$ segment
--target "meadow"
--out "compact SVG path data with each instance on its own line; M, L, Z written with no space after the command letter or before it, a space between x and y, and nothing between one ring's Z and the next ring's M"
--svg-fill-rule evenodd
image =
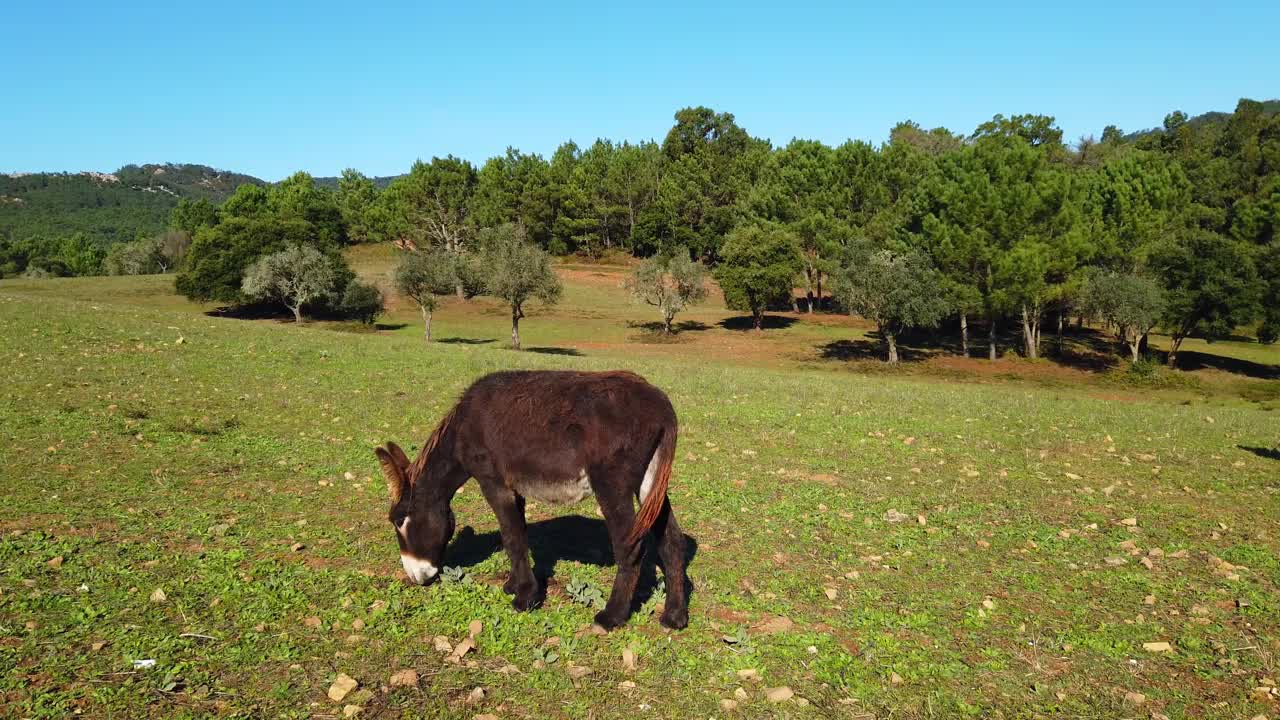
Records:
M527 352L506 350L507 313L487 299L447 304L435 317L436 343L424 344L415 309L395 299L378 329L218 317L172 293L171 276L0 282L0 350L7 376L0 398L0 706L8 717L653 717L1104 717L1245 718L1276 715L1280 669L1280 349L1247 342L1185 343L1200 368L1147 386L1100 359L1094 335L1071 338L1075 363L967 360L909 342L906 367L892 372L873 359L865 323L843 316L781 314L759 335L715 298L678 318L684 330L669 340L654 331L655 314L628 301L614 266L562 265L567 288L559 308L531 312L521 327ZM602 523L591 499L569 508L529 507L536 571L549 579L548 602L534 613L514 613L501 589L507 567L493 518L473 483L454 502L459 526L443 581L425 589L404 582L372 447L393 439L413 453L467 383L488 371L513 368L634 369L670 394L682 424L670 499L691 542L691 625L685 632L663 631L655 616L664 588L660 571L648 570L632 622L607 636L591 632L592 606L614 576ZM393 260L385 248L361 247L352 262L367 277L384 280ZM343 675L359 683L346 693L329 693Z

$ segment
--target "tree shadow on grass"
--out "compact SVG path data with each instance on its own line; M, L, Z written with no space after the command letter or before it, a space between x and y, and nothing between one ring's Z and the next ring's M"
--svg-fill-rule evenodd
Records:
M391 331L403 329L409 325L406 323L375 323L375 329L381 331Z
M555 575L556 565L563 560L604 567L614 564L610 538L603 520L576 515L566 515L528 524L528 535L534 574L544 588ZM445 553L445 565L466 568L475 566L502 550L501 538L497 530L479 535L469 526L464 526L451 542ZM633 602L633 610L651 598L657 585L658 554L650 539ZM686 567L691 564L697 552L698 542L686 534ZM610 589L606 587L601 589L607 598ZM690 580L688 586L692 596L693 587Z
M825 360L842 361L887 361L887 350L880 340L864 339L852 340L844 339L830 342L818 346L820 357ZM900 362L919 362L927 359L941 351L909 347L899 344L898 349Z
M1266 379L1280 379L1280 365L1268 365L1231 357L1194 351L1182 350L1177 355L1176 364L1179 369L1186 370L1214 369L1255 378ZM1163 359L1167 359L1167 353L1161 353Z
M749 316L736 316L727 318L718 323L723 329L738 331L750 331L754 329L753 318ZM765 314L762 320L762 329L766 330L787 328L798 322L794 317Z
M1280 461L1280 448L1267 448L1238 445L1238 448L1252 453L1260 457L1276 461Z
M673 333L693 332L697 332L709 330L710 326L698 321L687 320L673 323ZM627 326L632 329L636 329L654 333L663 333L663 323L659 321L645 322L628 321Z
M525 352L553 355L581 357L583 353L576 349L572 348L554 347L549 346L545 347L529 347L523 348Z
M496 341L492 338L486 339L456 337L438 339L434 341L445 344L479 345L492 343Z
M250 304L220 306L205 312L205 316L225 318L251 320L276 320L294 322L294 317L292 312L278 303L248 303ZM304 319L316 319L316 316L304 311Z

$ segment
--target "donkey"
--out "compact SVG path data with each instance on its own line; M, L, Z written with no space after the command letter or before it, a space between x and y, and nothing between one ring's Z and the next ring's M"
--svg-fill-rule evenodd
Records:
M609 600L594 621L605 629L617 628L628 619L647 534L654 537L667 581L667 598L659 621L668 628L683 629L688 623L684 538L666 494L677 441L677 417L666 394L631 372L511 371L486 375L471 385L435 429L412 464L394 442L374 450L389 487L392 505L388 516L395 529L404 571L414 583L425 585L435 580L456 525L450 502L459 488L474 476L496 517L511 570L503 591L514 596L513 607L521 612L541 605L544 595L530 564L525 513L526 498L554 504L574 503L593 493L603 514L618 569ZM638 514L632 500L639 500Z

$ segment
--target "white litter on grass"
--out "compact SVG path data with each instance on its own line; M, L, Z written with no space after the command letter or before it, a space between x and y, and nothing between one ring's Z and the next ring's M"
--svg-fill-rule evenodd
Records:
M153 667L156 665L156 660L152 659L142 659L133 661L133 667L136 669L145 669Z

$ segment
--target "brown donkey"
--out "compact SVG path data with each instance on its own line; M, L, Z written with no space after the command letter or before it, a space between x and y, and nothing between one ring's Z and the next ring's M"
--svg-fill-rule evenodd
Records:
M389 486L392 503L388 518L395 527L404 570L415 583L426 585L436 577L455 526L450 500L464 483L473 476L496 516L512 570L503 590L514 595L513 607L522 611L538 606L544 596L530 565L525 512L526 497L549 503L574 503L594 493L604 516L618 570L609 600L594 620L608 630L626 622L640 569L645 535L654 535L666 580L667 598L660 622L668 628L683 628L688 624L684 539L666 495L677 439L677 418L665 393L631 372L514 371L494 373L477 380L446 415L412 463L394 442L375 451Z

